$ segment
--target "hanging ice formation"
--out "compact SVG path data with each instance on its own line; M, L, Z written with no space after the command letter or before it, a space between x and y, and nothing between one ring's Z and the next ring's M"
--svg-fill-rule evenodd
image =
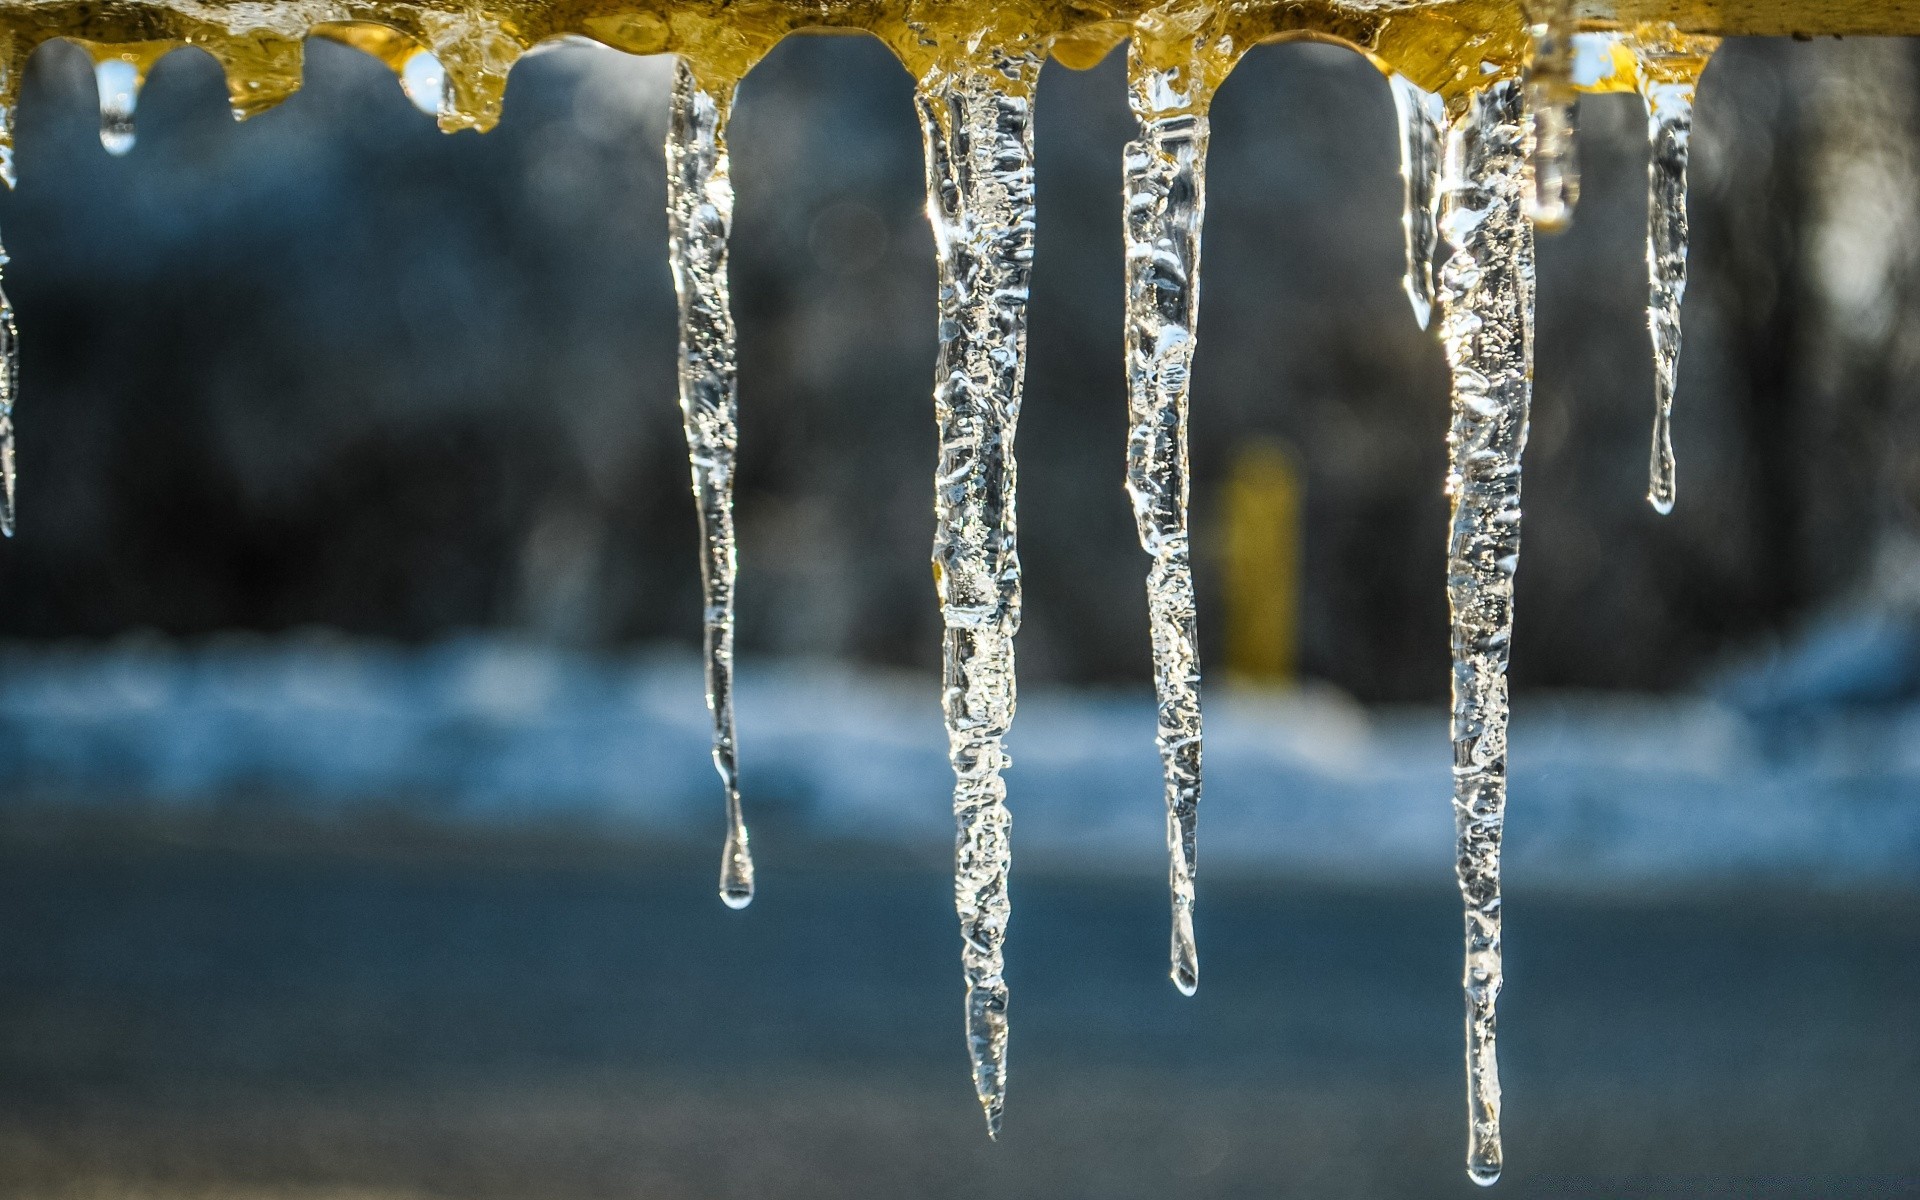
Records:
M1645 31L1630 40L1637 88L1647 110L1650 147L1647 258L1649 277L1648 320L1653 352L1656 405L1650 459L1648 502L1662 515L1671 512L1676 498L1676 471L1671 425L1681 339L1681 311L1686 285L1688 245L1687 180L1693 102L1698 79L1717 40L1685 37L1669 31Z
M1210 83L1202 37L1189 32L1164 40L1137 37L1129 53L1129 97L1140 135L1125 148L1123 195L1127 308L1125 341L1129 415L1126 482L1141 545L1152 558L1147 588L1158 719L1157 742L1163 766L1172 911L1170 975L1178 990L1191 996L1198 987L1198 958L1193 926L1196 862L1196 824L1201 788L1202 740L1195 599L1187 518L1189 485L1187 431L1189 380L1197 327Z
M106 55L97 59L94 68L99 101L101 143L108 153L117 157L132 151L136 141L135 116L139 92L143 81L143 73L138 63L116 55Z
M1403 284L1421 330L1429 327L1434 300L1436 256L1439 238L1437 222L1441 180L1445 164L1444 143L1447 121L1445 101L1441 96L1425 90L1405 76L1395 73L1389 77L1398 122L1405 205L1403 222L1408 270Z
M728 289L727 260L734 199L724 132L735 89L735 81L708 83L684 57L676 65L666 145L671 268L679 301L679 391L699 525L707 702L714 722L713 759L724 788L727 826L720 876L720 897L730 908L744 908L753 900L754 874L739 792L733 702L736 554L732 500L738 434L735 332Z
M955 897L962 935L966 1028L976 1090L991 1135L997 1135L1005 1099L1008 997L1002 953L1007 926L1010 817L1002 771L1010 763L1003 744L1015 710L1014 637L1020 621L1020 570L1016 544L1014 440L1022 391L1027 300L1035 227L1031 113L1043 49L1013 48L937 53L918 81L916 98L925 149L929 218L933 228L938 274L938 345L934 405L938 433L933 574L944 627L942 701L955 784L953 804L957 824Z
M1530 52L1525 78L1525 92L1529 118L1528 157L1531 163L1531 185L1526 204L1527 215L1541 231L1556 232L1570 224L1579 193L1579 175L1574 143L1574 109L1577 97L1573 79L1575 22L1572 0L1525 0L1529 27Z
M1490 1185L1501 1172L1500 1095L1495 1039L1495 1006L1502 984L1500 857L1506 795L1508 699L1506 672L1513 622L1513 581L1519 551L1521 460L1527 433L1531 389L1534 285L1533 230L1524 210L1529 174L1524 153L1525 115L1522 89L1504 81L1475 94L1449 130L1441 228L1451 252L1439 272L1440 335L1453 376L1447 493L1451 502L1447 586L1452 626L1452 738L1458 881L1465 903L1466 953L1464 976L1469 1117L1468 1173L1474 1181Z
M27 56L48 37L73 37L94 57L106 149L129 149L140 82L163 52L192 43L221 61L237 118L269 109L300 86L304 37L326 37L375 55L398 75L409 98L448 130L493 126L514 61L559 38L579 34L633 54L680 52L667 137L671 263L681 306L680 392L700 528L708 695L728 821L720 893L735 908L752 898L753 874L738 792L732 697L735 560L731 504L737 425L734 333L727 294L727 243L733 205L724 130L735 87L760 55L789 32L826 23L879 31L915 75L939 278L934 573L943 626L942 691L957 819L955 899L962 932L966 1032L977 1092L991 1133L1001 1122L1006 1088L1009 813L1002 774L1015 702L1013 640L1021 618L1014 457L1034 227L1031 103L1044 56L1085 68L1130 38L1129 97L1140 131L1126 151L1128 487L1146 552L1172 891L1172 979L1186 992L1198 983L1191 917L1201 746L1187 503L1186 413L1196 328L1208 99L1246 47L1273 37L1329 36L1364 50L1392 79L1405 180L1408 297L1423 327L1436 316L1451 371L1448 572L1453 668L1452 734L1458 880L1466 903L1466 1009L1471 1177L1491 1183L1502 1167L1494 1009L1501 985L1499 857L1506 791L1507 665L1519 531L1520 466L1531 390L1534 232L1567 222L1578 192L1571 138L1576 92L1639 90L1650 116L1649 308L1658 396L1650 499L1664 511L1674 495L1669 425L1685 272L1685 177L1692 91L1715 41L1643 25L1624 33L1578 34L1571 0L1242 0L1133 0L1121 7L908 5L906 20L860 5L685 6L669 0L564 7L500 0L454 6L383 0L377 21L341 21L319 0L275 0L272 25L257 24L262 6L183 6L172 0L45 8L0 0L0 176L12 185L12 113ZM0 531L13 533L13 405L18 381L12 311L0 295ZM1868 5L1822 9L1822 32L1898 32ZM1731 32L1780 33L1745 7L1701 4L1702 18ZM1603 38L1608 77L1582 77L1582 54Z
M0 285L0 534L11 539L16 533L16 462L13 411L18 392L19 372L16 324L12 304ZM0 246L0 269L10 261L4 248Z

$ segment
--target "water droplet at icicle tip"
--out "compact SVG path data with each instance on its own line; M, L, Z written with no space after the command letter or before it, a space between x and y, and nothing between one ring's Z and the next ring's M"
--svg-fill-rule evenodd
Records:
M134 148L136 141L135 119L139 92L143 82L141 70L135 63L119 57L107 57L96 62L94 68L99 101L100 139L105 150L114 157L124 156Z
M1198 988L1198 958L1193 927L1196 870L1196 828L1201 789L1202 737L1195 590L1190 557L1188 441L1189 376L1196 343L1209 97L1200 64L1176 45L1172 63L1161 62L1169 47L1136 43L1129 53L1129 102L1137 122L1137 137L1124 150L1124 221L1127 300L1125 348L1129 419L1125 486L1133 507L1139 542L1152 559L1147 579L1152 658L1157 704L1157 743L1163 767L1171 903L1170 976L1179 992L1191 996Z
M1010 763L1003 744L1015 710L1014 639L1020 620L1020 571L1016 543L1014 440L1023 384L1025 328L1035 225L1032 102L1043 56L1037 47L973 48L962 45L939 46L917 82L915 101L922 129L938 282L938 345L933 395L937 436L933 564L943 627L941 701L954 777L953 805L956 821L955 902L961 928L966 1037L976 1090L990 1136L997 1136L1005 1103L1008 994L1002 948L1010 914L1008 891L1010 817L1002 771Z
M1677 496L1677 468L1672 439L1672 421L1681 339L1681 315L1687 279L1688 240L1687 185L1694 100L1698 78L1718 43L1713 39L1650 31L1630 39L1638 91L1646 109L1649 146L1647 237L1647 258L1649 289L1648 324L1652 347L1655 393L1655 411L1650 452L1648 501L1662 516L1672 512Z
M708 84L686 59L676 61L666 144L670 261L679 307L678 385L700 541L706 702L713 720L713 760L724 791L726 827L718 893L728 908L745 909L754 896L754 871L739 790L734 695L735 590L738 570L732 494L738 443L737 346L728 285L728 259L734 199L724 127L737 81Z
M1520 543L1521 456L1526 442L1531 394L1534 287L1533 227L1526 216L1525 112L1522 88L1500 81L1476 94L1450 130L1442 227L1451 251L1440 271L1440 333L1452 377L1447 493L1451 500L1447 584L1451 620L1453 800L1458 845L1456 863L1465 916L1464 990L1469 1118L1468 1174L1476 1183L1489 1184L1499 1176L1502 1160L1495 1009L1502 986L1500 859L1506 801L1508 698L1506 670L1513 623L1513 584Z

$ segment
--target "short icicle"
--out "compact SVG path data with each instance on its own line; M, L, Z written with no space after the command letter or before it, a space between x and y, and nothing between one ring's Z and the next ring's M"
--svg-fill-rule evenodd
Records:
M1483 1186L1499 1178L1502 1162L1495 1009L1502 982L1500 855L1506 795L1508 702L1507 669L1513 618L1513 583L1519 548L1521 457L1527 435L1531 391L1534 290L1533 228L1526 217L1525 110L1520 86L1501 81L1476 94L1450 128L1441 227L1451 252L1439 275L1440 332L1453 379L1447 487L1452 512L1448 542L1448 575L1453 671L1451 726L1458 880L1465 904L1465 976L1469 1132L1468 1173Z
M724 132L736 81L709 84L684 58L677 63L666 142L671 267L679 302L679 390L700 534L707 703L714 721L713 761L724 786L727 828L720 874L720 897L730 908L745 908L754 896L754 872L739 794L733 702L736 554L732 501L738 435L736 349L727 278L728 247L734 199Z
M1531 50L1524 84L1529 118L1528 156L1532 166L1532 187L1526 198L1526 214L1542 232L1559 232L1571 223L1580 185L1574 135L1574 114L1577 97L1573 76L1576 23L1573 0L1525 0Z
M1397 72L1389 77L1397 114L1405 201L1403 228L1406 242L1407 268L1404 286L1420 329L1428 329L1434 302L1434 276L1439 237L1437 225L1447 120L1443 97L1422 88Z
M141 67L133 61L117 56L99 58L94 66L99 102L101 143L108 153L117 157L127 155L136 145L135 119L139 92L143 82Z
M1129 97L1140 131L1124 154L1124 219L1127 285L1126 361L1130 426L1126 481L1141 545L1152 557L1147 587L1158 718L1157 740L1164 774L1172 915L1170 976L1181 993L1193 995L1199 984L1193 922L1197 814L1201 790L1202 741L1195 599L1187 515L1189 488L1187 425L1191 360L1195 351L1210 90L1196 55L1176 54L1167 62L1158 61L1160 47L1137 38L1129 56Z
M1010 763L1003 744L1015 710L1014 637L1020 621L1020 570L1016 545L1014 441L1023 379L1025 329L1035 221L1031 112L1043 52L1032 48L966 50L955 47L936 57L918 79L916 101L925 143L929 213L937 253L939 337L934 404L938 432L933 569L943 623L942 700L956 785L952 799L957 822L955 896L961 927L966 996L966 1030L976 1089L991 1137L1000 1127L1005 1097L1008 993L1003 973L1003 944L1007 927L1010 818L1001 771Z
M1718 40L1652 34L1629 41L1636 60L1639 93L1647 109L1650 146L1647 257L1649 277L1648 323L1652 342L1656 402L1651 447L1648 501L1659 514L1671 513L1677 497L1677 474L1671 429L1681 338L1681 310L1686 286L1688 249L1687 180L1693 104L1697 81Z

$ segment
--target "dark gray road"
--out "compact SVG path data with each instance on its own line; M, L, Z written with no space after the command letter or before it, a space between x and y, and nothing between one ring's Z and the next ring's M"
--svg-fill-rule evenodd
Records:
M708 865L509 863L505 858L16 847L0 858L0 1194L21 1197L398 1200L402 1198L771 1197L1371 1197L1476 1195L1464 1180L1456 912L1449 888L1414 894L1210 881L1202 897L1203 991L1185 1001L1164 981L1164 911L1159 882L1020 877L1015 888L1013 1089L1002 1143L986 1143L965 1074L949 885L933 871L791 870L767 860L759 902L738 915L717 904ZM1496 1196L1920 1196L1920 900L1765 893L1637 902L1558 899L1513 888L1508 901L1509 988L1502 1006L1510 1169Z

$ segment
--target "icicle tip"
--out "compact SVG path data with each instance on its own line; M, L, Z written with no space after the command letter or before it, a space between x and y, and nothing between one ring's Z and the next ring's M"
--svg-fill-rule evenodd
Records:
M719 892L722 902L731 909L740 910L749 906L754 896L754 868L742 830L738 836L730 834L724 847Z

